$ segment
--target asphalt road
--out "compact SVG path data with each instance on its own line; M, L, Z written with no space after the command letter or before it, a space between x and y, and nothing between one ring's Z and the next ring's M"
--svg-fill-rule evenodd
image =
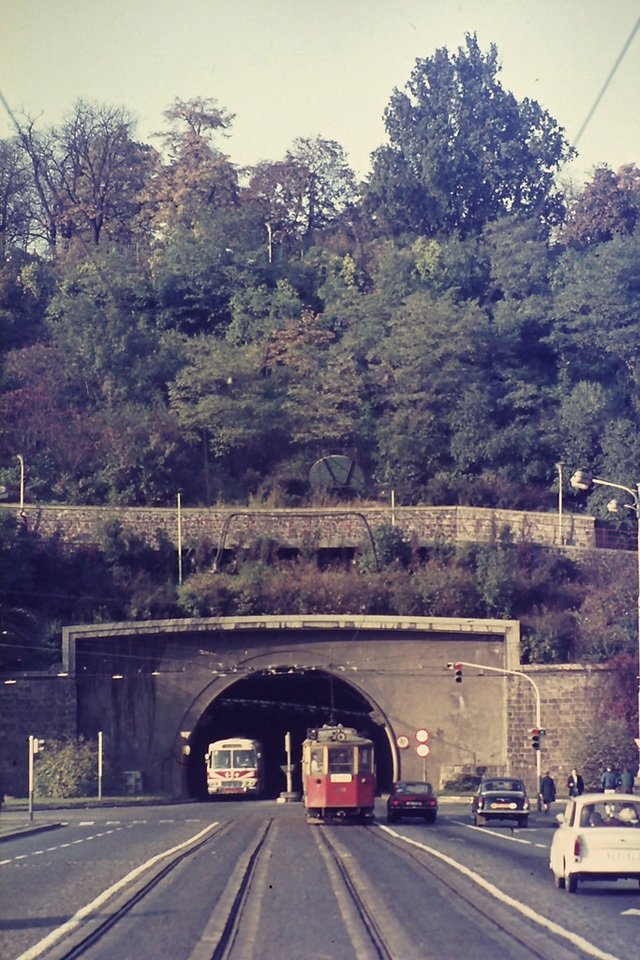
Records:
M381 801L374 827L312 827L305 823L301 804L227 802L61 812L65 826L0 843L0 959L9 960L61 957L88 917L103 917L171 857L186 855L85 954L91 960L164 958L192 960L213 956L210 946L244 858L260 842L235 941L224 956L242 960L363 960L383 954L368 951L367 924L379 927L382 940L395 960L468 958L512 960L629 957L640 936L640 888L633 882L584 884L574 896L555 889L547 861L554 817L534 814L527 830L513 829L508 823L474 829L467 803L443 803L435 826L410 821L387 826ZM338 846L334 853L323 848L323 834ZM359 911L372 914L360 927Z

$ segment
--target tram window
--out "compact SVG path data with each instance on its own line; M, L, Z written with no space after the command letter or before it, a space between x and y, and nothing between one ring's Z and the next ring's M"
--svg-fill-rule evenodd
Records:
M322 760L322 749L314 749L310 751L310 769L312 774L317 774L322 772L323 763Z
M215 751L213 754L212 766L217 769L230 769L231 763L231 754L227 751Z
M371 747L361 746L359 752L359 773L364 774L368 774L372 773L372 761L373 753Z
M353 760L353 750L345 748L329 749L329 773L352 772Z

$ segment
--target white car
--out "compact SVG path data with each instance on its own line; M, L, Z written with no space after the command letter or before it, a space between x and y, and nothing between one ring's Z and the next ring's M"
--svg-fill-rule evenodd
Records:
M640 881L640 797L618 793L592 793L569 799L563 814L557 816L559 824L553 838L550 851L550 865L557 888L563 888L569 893L576 893L578 881L632 879Z

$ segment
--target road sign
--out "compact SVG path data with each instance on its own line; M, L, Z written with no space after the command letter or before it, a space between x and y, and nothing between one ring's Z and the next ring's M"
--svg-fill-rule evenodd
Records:
M416 753L418 757L426 758L430 752L430 747L425 743L419 743L416 747Z
M421 728L415 731L415 738L417 742L421 744L426 743L429 739L429 732L426 728Z
M404 735L399 735L396 740L397 745L399 749L407 749L409 746L409 738Z

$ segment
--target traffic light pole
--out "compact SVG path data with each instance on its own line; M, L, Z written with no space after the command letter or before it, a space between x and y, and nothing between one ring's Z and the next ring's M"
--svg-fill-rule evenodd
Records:
M33 808L34 792L34 741L35 739L33 735L29 735L28 740L28 800L29 820L32 821L34 816Z
M456 661L456 665L476 668L483 671L495 672L504 675L510 675L519 677L528 681L533 688L535 696L535 707L536 717L535 724L537 729L541 730L541 704L539 688L533 679L525 673L521 671L499 668L481 664L461 661ZM541 755L540 750L536 750L536 773L537 781L536 790L539 804L539 797L541 778Z

